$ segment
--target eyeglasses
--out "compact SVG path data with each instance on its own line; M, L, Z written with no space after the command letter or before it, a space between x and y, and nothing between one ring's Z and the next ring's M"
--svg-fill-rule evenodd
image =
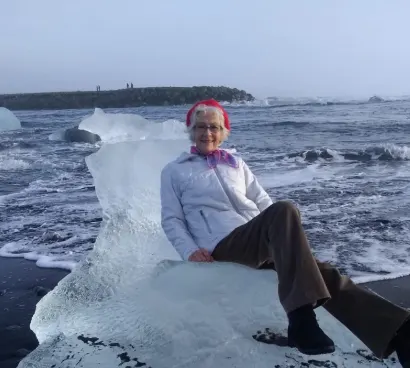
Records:
M222 127L217 125L198 125L200 126L195 126L194 129L195 129L202 133L208 130L208 128L211 132L212 133L216 133L221 130L222 130Z

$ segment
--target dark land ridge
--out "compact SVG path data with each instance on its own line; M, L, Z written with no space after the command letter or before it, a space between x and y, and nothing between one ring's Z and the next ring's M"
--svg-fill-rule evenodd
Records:
M191 104L203 99L213 98L219 101L235 102L248 101L253 101L255 98L250 94L243 90L221 86L194 86L192 87L160 87L132 88L112 90L62 92L31 93L15 94L6 94L0 95L0 107L4 107L11 110L47 110L62 109L109 108L122 108L144 106L165 106Z

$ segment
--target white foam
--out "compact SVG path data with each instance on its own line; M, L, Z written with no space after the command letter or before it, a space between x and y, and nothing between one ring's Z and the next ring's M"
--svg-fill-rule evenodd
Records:
M0 206L5 204L14 198L18 197L20 193L19 192L15 192L17 193L14 193L3 195L0 196Z
M0 132L3 131L7 131L11 130L20 129L21 128L21 124L19 119L15 116L13 112L4 107L0 107Z
M64 128L50 134L48 137L49 140L54 141L64 140L64 136L65 134L66 128Z
M40 253L30 250L23 240L19 242L11 242L7 243L0 248L0 257L11 258L23 258L28 260L35 261L36 266L44 268L55 268L73 271L77 265L77 263L69 259L65 259L64 255L56 256L40 254Z
M387 143L381 146L385 149L390 153L392 157L396 159L409 160L410 158L410 147L406 146L400 146L395 144Z
M150 139L180 139L184 137L185 133L185 127L183 123L175 120L169 120L159 124L148 120L139 115L134 114L116 113L105 113L101 108L96 108L93 114L83 120L79 125L79 129L86 130L94 134L98 134L103 142L108 142L112 143L122 141ZM51 137L54 139L58 136Z
M394 274L397 277L410 274L410 267L405 263L398 262L397 259L406 259L408 256L408 251L405 243L400 244L392 249L388 246L386 246L386 242L376 238L370 230L365 233L359 234L351 234L347 236L350 238L355 237L363 244L361 253L354 253L351 257L354 262L365 265L375 273L378 275L373 274L369 276L363 275L363 279L371 281L380 280L387 278L394 278Z
M408 276L410 275L410 271L405 271L401 272L393 272L388 274L382 275L378 274L378 275L373 274L369 275L352 277L353 281L358 284L372 282L376 281L391 280L403 277Z
M49 256L45 255L41 255L33 253L27 253L24 258L28 260L31 260L36 261L36 266L43 268L53 268L62 269L70 271L73 271L77 265L77 263L72 261L69 261L59 260L58 257Z
M120 354L126 353L130 359L137 359L154 368L169 367L269 367L288 364L299 366L310 358L290 349L255 342L251 336L259 329L270 327L279 332L285 332L287 319L277 297L277 278L274 272L253 270L243 266L223 263L201 264L182 262L166 240L160 225L160 169L190 143L186 141L146 141L106 144L96 153L87 157L86 161L95 181L97 195L104 212L104 218L94 249L83 263L77 267L38 303L31 325L41 345L19 364L19 368L63 367L111 367L120 365ZM332 360L339 366L393 366L389 361L384 364L364 361L355 351L364 345L323 309L318 309L318 317L321 325L334 338L338 349L333 355L314 357L318 360ZM87 343L77 337L98 337L100 344Z
M25 162L24 160L18 159L13 158L3 154L0 154L0 171L1 171L22 170L27 169L30 167L29 163Z
M290 170L287 167L282 170L278 169L271 174L263 174L257 177L262 186L271 188L288 187L297 184L301 184L306 183L313 182L318 179L327 179L331 177L334 173L329 170L321 169L319 163L315 164L312 164L300 169Z
M22 256L21 253L17 253L19 250L20 252L21 246L16 242L11 242L3 245L0 249L0 256L9 258L20 257Z

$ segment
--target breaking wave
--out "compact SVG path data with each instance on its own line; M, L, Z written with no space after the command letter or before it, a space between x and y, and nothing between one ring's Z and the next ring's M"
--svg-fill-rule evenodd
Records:
M297 98L269 97L262 99L255 99L254 101L226 102L222 104L234 107L246 106L265 107L277 108L297 106L313 107L328 106L351 105L360 105L380 103L386 104L390 103L410 101L410 96L372 96L368 98L357 99L345 98L313 97Z
M369 147L355 151L343 151L326 148L302 151L293 153L283 156L276 157L280 159L299 158L309 162L314 162L320 160L343 160L364 162L373 160L382 161L406 161L410 160L410 147L406 146L400 146L393 144L386 144L381 146L375 146Z

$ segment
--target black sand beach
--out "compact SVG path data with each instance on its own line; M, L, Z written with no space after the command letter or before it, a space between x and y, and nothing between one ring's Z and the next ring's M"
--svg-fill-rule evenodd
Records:
M69 272L58 269L38 268L34 262L19 258L0 258L0 368L15 368L21 359L31 351L35 349L38 344L35 334L30 329L30 322L37 303L49 290L53 289L62 278Z
M33 262L18 258L0 258L0 368L15 368L23 357L36 348L38 344L36 337L30 329L30 322L37 303L46 292L54 288L62 278L69 273L63 270L39 268ZM410 308L410 275L398 279L379 281L361 285L364 287L368 287L389 300L406 308Z

